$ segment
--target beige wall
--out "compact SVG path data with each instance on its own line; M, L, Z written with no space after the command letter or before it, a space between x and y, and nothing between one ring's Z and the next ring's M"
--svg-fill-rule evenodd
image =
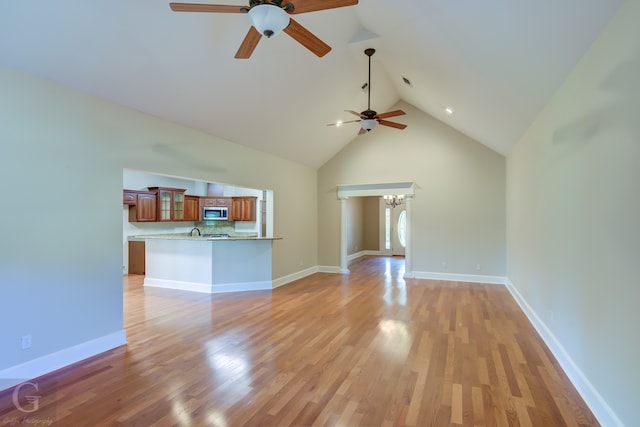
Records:
M274 234L284 239L274 242L273 275L275 279L317 266L317 174L313 169L81 94L5 68L0 68L0 189L3 196L0 255L0 344L0 371L16 365L122 331L122 199L123 169L127 168L252 188L271 189L274 194ZM20 337L26 334L32 334L33 348L24 351L20 349Z
M378 197L352 197L347 200L347 255L352 255L365 250L378 251L380 234L379 224L380 210Z
M395 182L414 182L416 186L412 220L413 258L414 271L504 276L506 272L505 259L505 158L493 151L406 103L399 103L391 108L401 108L408 113L396 120L409 125L404 131L381 127L368 134L360 136L318 170L319 245L319 265L335 267L339 265L340 235L340 204L337 198L337 186L348 184L369 184Z
M363 197L363 249L366 250L376 251L380 250L380 212L379 197Z
M508 278L537 320L538 326L572 378L605 425L617 425L616 414L627 426L638 425L638 399L640 395L640 333L636 330L640 322L640 285L640 119L640 2L627 2L508 157L507 169L508 243Z

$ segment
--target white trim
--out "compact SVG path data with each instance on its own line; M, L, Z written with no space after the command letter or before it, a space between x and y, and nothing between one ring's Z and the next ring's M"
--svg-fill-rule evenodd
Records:
M347 202L347 198L340 198L340 271L343 272L348 271L348 262L347 255L348 237L347 223L348 213Z
M433 272L426 272L415 271L411 272L408 272L406 276L410 275L414 278L419 279L442 280L447 281L456 281L476 283L498 284L505 285L506 283L506 277L502 276L476 275Z
M507 277L505 285L520 307L554 356L576 389L601 425L606 426L614 426L625 427L622 422L582 371L576 364L552 332L540 318L518 291Z
M343 185L337 185L339 199L354 197L378 196L391 195L397 195L401 194L407 196L409 195L414 196L414 182L400 182L398 183L359 184Z
M344 271L338 266L318 266L318 272L328 273L343 274L348 274L349 270Z
M217 284L212 285L212 293L219 293L234 292L245 291L268 290L273 290L273 285L271 280L266 280L264 281L241 282L237 283Z
M391 256L390 254L388 255L378 250L364 250L352 254L347 256L348 261L351 261L355 259L360 258L364 256Z
M276 288L292 282L300 279L315 273L319 271L319 268L316 266L287 275L274 280L273 281L273 288Z
M377 250L365 250L363 251L362 252L362 256L384 256L386 255L383 251ZM387 255L389 256L391 256L392 255Z
M153 287L164 288L196 292L207 293L212 293L212 285L200 283L192 282L170 280L153 278L145 277L143 284L146 287Z
M23 382L49 373L88 358L126 344L126 332L125 329L58 351L0 371L0 391L10 388Z
M506 278L502 276L474 275L430 272L412 272L406 271L404 278L428 279L433 280L458 281L476 283L484 283L506 285ZM343 270L338 266L317 266L273 281L278 282L277 286L281 286L295 280L317 272L343 274L350 274L349 270ZM371 250L365 250L353 254L349 256L350 260L369 255L376 256L381 255L386 256L379 251Z
M265 290L271 290L273 287L272 281L265 281L243 282L234 283L212 284L208 284L193 282L179 281L151 278L144 278L144 287L152 287L172 289L213 294L220 293L246 291Z

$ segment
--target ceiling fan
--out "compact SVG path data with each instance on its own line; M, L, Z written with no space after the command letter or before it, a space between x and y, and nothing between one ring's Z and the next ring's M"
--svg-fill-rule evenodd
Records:
M360 113L350 110L345 110L345 111L360 117L360 119L351 121L329 124L326 126L337 126L346 123L350 123L359 122L361 127L358 135L363 134L373 129L378 124L399 129L405 129L408 125L390 121L384 119L398 116L406 114L403 110L396 110L380 114L370 108L371 80L371 56L375 53L375 49L369 48L363 52L369 57L369 71L367 87L368 91L368 101L367 110L363 111Z
M288 15L298 14L355 5L359 4L357 0L250 0L248 6L241 6L183 3L170 3L170 7L173 11L180 12L242 13L247 13L252 25L235 55L235 59L246 59L250 57L263 35L269 38L276 36L281 32L286 33L319 57L326 55L332 48L329 46Z

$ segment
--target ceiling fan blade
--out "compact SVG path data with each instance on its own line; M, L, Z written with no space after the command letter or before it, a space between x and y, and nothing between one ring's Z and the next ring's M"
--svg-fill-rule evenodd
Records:
M239 48L235 55L235 59L248 59L251 55L255 49L262 36L255 28L256 27L251 26L249 30Z
M343 7L357 5L359 0L291 0L287 1L283 1L283 6L287 3L293 4L294 10L289 14L297 14L310 12L330 9Z
M383 120L378 120L379 124L382 125L391 127L399 129L404 129L408 126L407 125L399 123Z
M407 114L402 110L395 110L393 111L381 114L378 114L376 117L379 119L383 119Z
M344 124L351 123L360 122L360 120L350 120L352 121L347 121L336 123L327 124L327 126L340 126Z
M292 18L290 18L289 26L282 30L319 57L322 57L328 53L332 48L318 38Z
M249 6L214 5L208 4L177 3L170 3L170 7L173 11L180 12L203 12L226 13L245 13Z
M356 112L352 110L345 110L345 111L362 118L362 117L361 113Z
M360 129L358 133L358 135L361 135L367 133L367 132L364 128L360 127Z

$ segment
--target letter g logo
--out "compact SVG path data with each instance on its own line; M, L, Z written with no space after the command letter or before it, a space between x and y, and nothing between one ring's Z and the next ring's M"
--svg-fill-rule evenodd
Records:
M33 405L29 408L25 408L20 402L20 394L23 388L28 386L33 387L37 393L39 390L37 383L27 382L17 385L13 392L12 399L14 406L19 410L26 413L31 413L37 411L39 408L39 400L41 396L35 395L26 395L24 396L27 402Z

